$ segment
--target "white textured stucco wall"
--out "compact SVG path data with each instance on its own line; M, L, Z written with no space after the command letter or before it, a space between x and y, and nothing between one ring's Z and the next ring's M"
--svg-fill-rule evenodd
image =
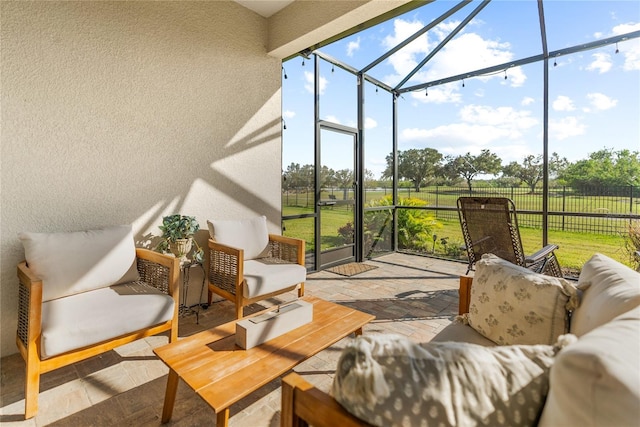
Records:
M227 218L266 214L274 231L279 231L280 213L281 136L280 60L266 55L267 20L233 2L4 2L0 2L1 36L1 194L0 265L1 357L16 352L15 337L17 299L16 264L25 256L16 235L23 230L44 232L80 230L118 224L133 223L141 245L148 233L157 234L161 216L176 212L196 216L205 230L208 217Z

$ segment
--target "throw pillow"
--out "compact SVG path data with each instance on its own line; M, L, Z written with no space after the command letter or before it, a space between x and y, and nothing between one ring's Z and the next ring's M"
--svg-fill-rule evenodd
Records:
M594 329L584 335L574 344L562 350L558 355L550 371L550 391L540 421L540 427L569 426L601 427L606 426L637 426L640 420L640 307L637 307Z
M239 249L244 249L244 260L250 260L265 257L268 252L269 235L265 216L261 216L253 218L238 220L213 220L207 221L210 237L219 243Z
M41 233L23 232L18 235L24 247L26 260L31 271L43 281L43 302L117 284L139 280L136 264L136 252L131 225L123 225L97 230L91 230L75 232Z
M332 395L349 412L368 423L378 426L460 426L483 425L501 426L535 425L542 409L548 389L548 373L556 353L562 347L576 340L572 335L563 336L556 346L545 345L488 347L460 342L445 342L417 344L404 337L388 335L360 336L346 346L340 357L332 386Z
M492 254L485 254L477 264L470 297L469 313L465 315L465 319L471 327L489 339L500 345L520 344L554 344L559 336L569 331L569 311L576 307L578 301L576 287L563 279L539 274L500 258Z
M583 267L578 282L578 287L583 293L582 300L579 306L572 315L571 333L580 336L608 322L617 316L631 309L640 305L640 274L626 266L602 254L595 254Z

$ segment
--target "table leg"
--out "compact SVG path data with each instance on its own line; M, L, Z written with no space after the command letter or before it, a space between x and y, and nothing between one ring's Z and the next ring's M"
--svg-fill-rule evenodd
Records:
M168 377L166 390L163 410L162 417L162 423L165 423L169 422L172 416L175 400L179 378L178 374L172 369L170 369Z
M229 408L225 408L218 413L216 415L216 427L226 427L228 426L229 416Z
M362 328L358 328L358 329L354 331L354 334L355 336L359 336L363 334L363 330Z

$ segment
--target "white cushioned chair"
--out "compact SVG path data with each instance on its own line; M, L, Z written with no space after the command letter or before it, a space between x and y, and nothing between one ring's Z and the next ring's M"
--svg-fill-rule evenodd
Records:
M261 300L297 289L299 298L304 295L304 283L306 279L305 254L305 242L302 240L268 233L265 215L253 218L240 220L214 220L208 221L210 237L208 244L208 253L206 258L208 277L208 299L210 305L213 293L236 303L236 318L243 318L243 307Z
M25 396L25 419L30 418L37 414L40 375L56 369L99 354L144 337L168 331L170 342L176 341L178 334L179 280L179 259L135 246L131 226L127 225L98 230L63 233L22 233L18 236L24 245L26 261L19 263L17 270L19 281L19 317L16 343L26 363Z

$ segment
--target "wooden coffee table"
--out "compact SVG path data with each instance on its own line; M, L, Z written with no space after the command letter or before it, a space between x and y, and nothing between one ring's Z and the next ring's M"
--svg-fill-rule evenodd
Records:
M217 426L228 426L229 408L234 403L287 372L300 363L352 333L361 334L363 326L373 320L375 316L314 297L301 298L313 305L313 321L251 349L245 350L235 345L235 321L192 335L177 342L160 347L154 350L158 357L170 368L169 372L162 418L164 424L171 419L179 378L183 379L191 388L213 408L217 417Z

